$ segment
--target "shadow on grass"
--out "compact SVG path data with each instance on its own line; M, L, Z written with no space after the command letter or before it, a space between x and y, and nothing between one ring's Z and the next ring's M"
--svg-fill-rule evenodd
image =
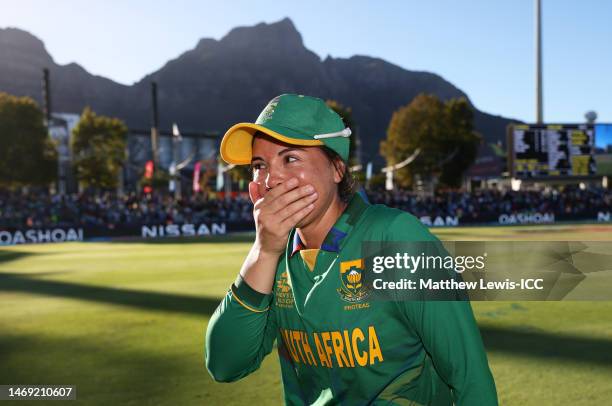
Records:
M0 292L17 292L73 299L132 307L148 310L173 312L196 315L212 315L221 299L190 296L168 293L162 293L94 286L74 283L36 279L13 273L0 273ZM555 334L539 331L522 331L514 329L493 327L484 325L480 329L487 350L537 358L566 360L612 367L612 340L608 339Z
M139 350L137 346L124 347L116 345L109 345L103 338L85 337L66 338L41 335L4 335L0 336L0 355L3 359L0 371L0 381L4 384L35 384L76 385L76 392L78 403L99 405L128 404L138 405L143 404L176 404L176 390L189 390L189 397L193 404L202 404L207 391L210 391L213 384L204 367L203 355L185 359L185 355L167 354L151 351ZM184 381L196 382L198 385L184 385ZM194 348L201 348L199 342L194 342ZM179 398L186 399L186 395Z
M612 340L603 338L596 338L549 333L540 331L521 331L513 329L487 326L480 326L481 334L487 351L495 351L530 357L548 359L568 360L604 366L612 368Z
M0 249L0 264L5 263L3 262L8 262L21 259L29 256L36 255L38 254L34 252L17 251L9 250L4 250Z
M197 315L211 315L219 304L221 299L190 296L168 293L149 292L130 289L122 289L65 282L44 280L26 277L22 274L1 272L0 277L0 292L18 292L73 299L126 306L148 310L164 311Z

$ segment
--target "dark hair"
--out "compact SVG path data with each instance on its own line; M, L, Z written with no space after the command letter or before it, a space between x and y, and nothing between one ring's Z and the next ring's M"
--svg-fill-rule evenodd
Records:
M345 203L348 203L354 194L356 189L356 181L349 169L348 163L344 161L344 166L343 173L341 180L338 184L338 191L340 199ZM321 146L322 150L333 165L339 170L338 166L338 162L343 162L342 158L340 156L337 152L326 146Z
M348 203L354 194L357 188L356 185L356 181L352 174L349 170L348 163L344 162L343 176L338 184L338 192L341 202ZM322 146L321 148L329 160L336 169L340 170L342 168L338 168L338 163L343 161L338 153L326 146ZM266 138L273 141L277 142L279 141L260 131L256 131L253 137L253 143L256 137Z

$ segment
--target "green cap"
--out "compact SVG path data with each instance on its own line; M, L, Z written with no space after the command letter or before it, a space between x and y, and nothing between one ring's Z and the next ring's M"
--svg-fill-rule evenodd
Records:
M260 131L287 144L305 146L326 146L338 153L341 158L348 163L351 130L345 127L341 117L322 100L318 98L293 94L283 94L272 99L260 114L255 123L240 123L233 126L226 132L221 142L220 153L223 160L230 164L250 164L252 157L252 140L255 133Z

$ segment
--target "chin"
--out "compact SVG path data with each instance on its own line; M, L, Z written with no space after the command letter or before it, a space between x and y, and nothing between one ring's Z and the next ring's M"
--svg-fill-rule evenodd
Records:
M305 227L311 223L319 214L317 210L317 207L315 206L314 210L296 224L295 228L301 228Z
M295 226L295 228L302 228L309 224L310 222L308 218L310 216L307 216L307 217L298 222Z

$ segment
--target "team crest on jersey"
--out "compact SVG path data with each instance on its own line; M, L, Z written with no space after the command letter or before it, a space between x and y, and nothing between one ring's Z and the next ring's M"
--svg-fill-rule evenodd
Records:
M341 287L337 289L338 292L341 298L346 301L352 303L358 302L368 297L371 292L364 280L365 273L364 260L362 259L356 259L358 260L344 261L340 263L340 275Z

